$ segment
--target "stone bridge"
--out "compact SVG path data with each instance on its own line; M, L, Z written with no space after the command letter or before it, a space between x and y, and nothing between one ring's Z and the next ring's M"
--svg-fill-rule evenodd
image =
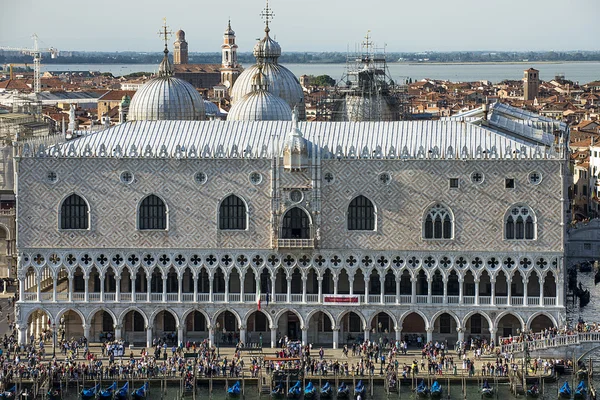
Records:
M600 348L600 332L589 332L585 333L579 333L568 335L562 335L544 338L540 333L533 336L536 339L525 342L514 342L502 345L502 352L512 354L516 357L522 356L526 346L531 355L537 357L567 358L570 359L577 356L577 360L583 359L592 352ZM501 344L512 339L510 338L501 338Z

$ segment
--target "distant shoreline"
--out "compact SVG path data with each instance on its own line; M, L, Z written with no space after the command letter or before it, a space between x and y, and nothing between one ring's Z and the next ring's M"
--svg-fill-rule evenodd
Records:
M420 65L493 65L497 64L508 65L516 65L539 64L560 64L591 63L596 63L599 61L493 61L479 62L475 61L471 62L430 62L426 61L422 62L405 62L397 61L395 62L388 62L388 64Z

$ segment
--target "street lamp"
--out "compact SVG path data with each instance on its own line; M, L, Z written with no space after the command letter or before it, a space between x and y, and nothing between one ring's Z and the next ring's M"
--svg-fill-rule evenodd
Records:
M219 346L220 342L219 340L220 330L220 324L218 321L216 324L216 331L217 353L217 357L220 357L220 350Z
M53 340L53 359L57 358L56 357L56 324L54 323L52 324Z

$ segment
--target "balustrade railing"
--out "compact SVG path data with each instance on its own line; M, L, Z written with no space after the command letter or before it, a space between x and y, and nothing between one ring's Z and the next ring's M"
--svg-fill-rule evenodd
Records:
M163 301L163 294L161 293L151 293L151 301Z
M125 302L131 302L132 296L132 294L130 293L121 293L120 296L120 301Z
M447 297L448 301L447 300L448 304L459 304L460 297L458 296L449 296Z
M498 305L507 305L508 303L508 297L504 296L496 296L495 299L495 304Z
M182 293L182 301L185 302L193 302L194 298L194 294L192 293Z
M412 302L412 296L410 295L401 295L400 298L400 304L411 304Z
M380 295L369 295L368 298L368 302L371 304L380 303L381 300Z
M198 293L197 296L197 302L208 302L209 300L209 293Z
M104 301L111 302L117 301L116 300L116 293L104 293Z
M74 292L73 294L72 292L72 300L75 301L84 301L85 297L85 293L78 292Z
M395 304L396 302L397 297L394 295L384 295L384 303L387 304Z
M68 293L66 292L58 292L56 296L57 301L68 301L69 297Z
M178 293L167 293L167 302L178 302L179 300L179 298Z
M539 305L539 297L535 296L537 297L528 297L527 299L528 305L532 306L537 305Z
M287 294L277 294L276 292L275 297L275 301L279 303L280 302L282 303L287 302Z
M237 293L230 293L229 296L229 302L240 302L241 294Z
M225 302L225 294L223 293L213 293L213 302Z
M428 302L428 296L426 295L417 295L417 304L427 304Z
M26 301L37 301L37 293L25 292L23 296L23 300Z
M100 301L100 293L88 293L88 300L91 302L96 302Z
M318 294L307 294L307 303L317 303L319 299L318 296Z
M256 294L244 294L244 302L248 303L255 302L256 302Z
M544 306L555 306L556 304L556 298L554 297L544 297Z
M443 304L444 298L444 296L442 295L433 295L431 296L432 302L432 304Z
M52 292L42 292L41 295L41 301L52 301L53 297Z
M522 297L511 297L511 305L516 306L522 306L524 303L524 298Z
M475 296L463 296L463 304L470 305L475 304Z
M491 303L491 296L479 296L479 304L482 305L490 305Z
M147 301L147 293L135 293L135 300L136 302L140 302Z
M294 303L301 303L302 301L302 294L291 294L291 301Z

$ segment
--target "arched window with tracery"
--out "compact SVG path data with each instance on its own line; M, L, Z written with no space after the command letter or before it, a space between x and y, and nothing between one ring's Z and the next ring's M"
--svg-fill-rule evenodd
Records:
M155 195L150 195L145 197L140 204L138 212L138 228L141 230L167 230L167 209L163 200Z
M425 218L423 237L426 239L452 239L453 235L453 218L448 208L440 204L437 204L429 209Z
M69 230L84 230L89 228L89 209L85 200L80 196L76 194L72 194L63 201L61 205L60 216L60 229Z
M295 206L286 212L283 218L281 236L282 239L310 239L310 220L305 211Z
M505 239L510 240L534 240L536 236L536 225L535 216L532 209L525 205L517 205L512 207L505 220Z
M367 198L365 196L359 195L350 202L347 215L347 224L348 230L352 230L371 231L375 230L375 209L373 203Z
M224 230L247 230L247 212L246 205L242 199L235 195L231 195L222 200L219 210L219 229Z

